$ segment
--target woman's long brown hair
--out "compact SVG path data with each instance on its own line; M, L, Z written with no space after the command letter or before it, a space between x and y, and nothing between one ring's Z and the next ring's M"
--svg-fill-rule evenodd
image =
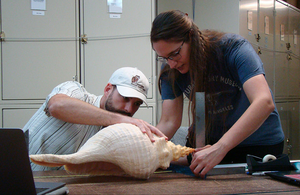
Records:
M190 109L193 117L192 126L193 127L195 123L195 92L202 92L209 93L211 86L208 86L207 80L207 76L210 71L212 71L213 67L217 60L214 44L225 34L217 31L200 31L196 24L188 17L188 15L178 10L171 10L159 14L152 23L151 38L151 44L160 40L168 42L180 42L185 41L186 43L190 43L190 57L189 72L191 80L191 85L194 85L194 89L190 93L189 111ZM170 68L167 64L161 72L160 77L166 71L174 89L175 80L180 73L176 70ZM195 146L194 132L189 130L189 141L191 146ZM211 119L206 117L206 129L209 130L212 124ZM161 93L161 78L159 77L158 87ZM206 142L209 142L208 137L206 134ZM207 105L206 107L206 115L207 117Z

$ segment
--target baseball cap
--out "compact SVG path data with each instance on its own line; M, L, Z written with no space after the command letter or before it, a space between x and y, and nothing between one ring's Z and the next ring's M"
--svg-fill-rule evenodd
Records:
M147 97L147 93L149 88L149 82L145 75L139 70L137 68L129 67L123 67L118 69L112 74L112 75L108 82L112 84L112 85L116 85L119 94L125 97L132 97L141 99L146 105L148 108L147 100L146 102Z

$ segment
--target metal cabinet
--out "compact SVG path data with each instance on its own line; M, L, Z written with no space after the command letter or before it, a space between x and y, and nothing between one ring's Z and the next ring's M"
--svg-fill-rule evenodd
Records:
M77 57L78 55L77 32L75 28L78 24L76 6L76 1L65 1L55 0L47 1L46 10L38 11L45 15L37 15L35 10L30 9L30 1L21 1L17 3L9 0L1 0L1 29L2 33L1 40L1 100L18 100L22 101L27 100L40 100L45 99L45 97L56 84L67 80L71 80L77 75L78 67Z
M289 89L288 94L290 98L299 97L300 97L300 76L299 78L300 72L300 20L300 12L299 10L292 7L289 7L289 11L288 34L289 40L288 49L288 53L287 57L289 70L288 69L289 74L288 77Z
M293 7L289 7L289 30L288 28L289 33L288 34L289 38L290 48L289 50L294 54L298 56L300 56L300 36L300 27L299 23L300 19L299 9L297 9Z
M296 8L289 6L285 3L280 1L275 1L275 14L276 18L275 23L275 62L276 60L275 69L275 96L278 98L300 98L300 83L299 76L300 72L299 59L299 42L298 44L299 36L298 37L299 31L300 12Z
M272 91L275 92L274 83L275 85L274 70L275 63L274 56L274 19L275 21L274 14L274 2L269 0L260 0L258 3L259 16L258 17L258 34L255 36L257 44L257 52L259 55L263 63L263 66L265 70L266 74L266 79Z
M280 114L282 127L285 135L284 148L284 153L289 155L290 159L300 159L300 142L299 138L300 134L299 117L300 117L299 112L299 101L293 101L281 102L281 101L276 103L279 114Z
M90 41L84 45L84 60L83 64L85 68L83 77L84 84L89 92L97 94L102 94L105 87L112 73L118 68L128 66L132 67L136 67L142 71L146 76L151 84L149 85L148 96L150 100L153 96L153 87L157 87L153 83L153 65L153 60L151 44L150 45L149 37L129 37L131 38L109 39Z
M0 53L1 67L0 104L1 114L0 127L7 127L23 127L32 114L32 110L42 105L46 97L56 85L69 80L76 80L82 83L88 91L97 95L101 95L108 80L113 71L122 66L129 66L138 67L148 78L150 85L148 96L149 108L142 106L134 117L143 119L152 124L156 124L156 97L155 70L156 72L154 54L151 47L149 36L151 25L155 12L154 0L123 0L123 10L118 17L111 17L118 14L109 13L107 1L89 0L62 1L58 0L44 1L21 1L17 3L9 0L1 0L1 42ZM31 9L31 2L45 2L45 9ZM17 117L18 121L14 120L13 116Z
M239 0L229 0L225 1L211 0L195 0L194 10L194 22L196 23L200 30L206 29L210 29L219 30L225 32L229 32L239 34Z
M155 78L155 60L151 45L149 36L151 28L151 23L154 17L154 1L150 0L123 0L122 13L112 13L108 12L107 1L89 0L82 0L81 13L80 17L81 25L81 36L86 36L87 42L80 45L82 51L81 56L81 64L82 70L81 79L87 90L92 93L97 94L102 94L105 87L112 73L117 69L125 66L136 67L144 73L150 82L150 86L148 92L148 103L155 103L155 90L156 86ZM152 112L153 108L142 107L135 115L135 117L143 119L152 124L156 122Z
M295 56L292 56L290 60L288 62L288 73L289 71L288 78L288 92L289 98L299 98L300 96L300 61L299 57Z
M33 104L35 105L28 104L30 105L1 105L0 107L0 111L1 109L0 115L3 121L2 127L11 128L18 128L22 129L27 122L33 115L38 109L41 106L38 104Z
M0 127L15 127L22 128L38 107L41 106L46 97L57 84L69 80L75 79L78 74L78 69L79 65L78 58L78 31L75 30L78 25L78 1L65 1L55 0L47 1L46 9L35 8L31 9L31 1L19 1L18 3L8 0L1 0L0 13L1 11L1 42L0 55L1 63L0 108L1 114Z
M174 9L175 10L179 10L188 14L189 17L193 18L194 13L193 4L194 0L183 0L185 1L179 0L171 0L173 1L167 0L156 0L156 5L157 9L156 11L158 14L162 12Z
M149 124L154 125L156 124L156 103L148 103L148 108L145 106L141 106L138 111L137 111L133 117L136 118L142 119L148 122Z
M288 73L289 75L288 67L287 52L286 54L287 48L287 46L289 42L288 29L288 7L284 4L278 1L275 1L275 5L274 10L276 15L275 24L275 63L276 61L275 68L275 90L274 92L276 97L281 98L283 97L287 97L288 91L288 87L287 89L288 83Z

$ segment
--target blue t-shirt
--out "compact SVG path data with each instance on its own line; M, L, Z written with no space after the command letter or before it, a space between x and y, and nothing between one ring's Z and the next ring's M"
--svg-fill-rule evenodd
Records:
M243 84L251 77L261 74L265 74L264 71L262 62L250 43L247 40L240 36L235 34L226 34L218 43L219 46L217 52L218 62L214 66L214 71L208 75L208 86L214 86L213 89L208 89L210 92L206 94L206 106L208 106L208 116L213 118L214 128L210 130L210 138L213 143L219 140L226 131L237 121L250 105L250 103L243 89ZM284 135L281 126L279 115L276 108L275 109L257 131L256 131L241 143L240 146L261 145L271 145L281 143L284 139ZM188 98L193 88L191 82L189 73L184 74L179 74L179 76L175 82L175 87L174 92L171 84L166 77L168 75L162 75L161 79L162 93L162 99L172 99L184 93Z

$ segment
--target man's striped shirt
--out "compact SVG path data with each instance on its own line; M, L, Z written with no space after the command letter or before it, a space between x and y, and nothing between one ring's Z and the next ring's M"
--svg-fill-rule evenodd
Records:
M68 154L77 152L80 147L91 137L99 131L103 127L99 126L86 125L78 124L68 123L50 116L47 111L47 105L51 97L57 94L64 94L69 96L83 101L93 105L100 108L100 101L103 96L97 96L93 94L88 93L84 87L79 83L75 81L68 81L57 86L53 90L47 97L45 102L33 116L24 127L24 131L29 130L29 154ZM31 165L33 171L37 171L58 169L62 169L62 167L46 167L37 165L32 163Z

